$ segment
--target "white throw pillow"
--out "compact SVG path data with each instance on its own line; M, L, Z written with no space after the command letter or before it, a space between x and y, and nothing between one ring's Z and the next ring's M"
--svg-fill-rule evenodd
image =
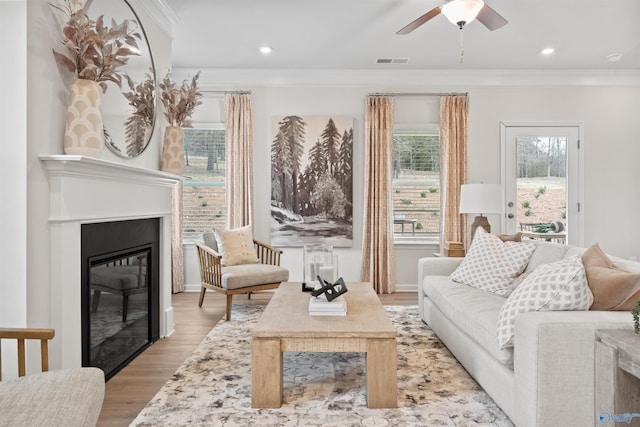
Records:
M506 300L500 311L497 328L497 336L501 350L513 346L513 342L516 314L535 311L553 311L588 310L593 301L593 296L587 282L584 266L579 255L575 255L559 261L541 265L528 275Z
M502 296L507 296L511 289L510 286L513 280L517 278L525 268L535 248L535 244L531 243L508 241L504 242L496 236L488 233L482 228L478 227L470 248L465 258L452 274L451 279L457 282L463 283L476 288L495 293Z
M222 255L222 264L228 266L253 263L257 263L258 260L254 245L251 226L248 225L240 228L226 230L222 232L214 231L219 253Z

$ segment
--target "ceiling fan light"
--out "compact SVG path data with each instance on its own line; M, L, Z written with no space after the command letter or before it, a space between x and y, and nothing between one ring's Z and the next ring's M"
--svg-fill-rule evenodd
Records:
M468 23L474 20L484 5L484 0L452 0L441 7L441 13L445 15L449 21L456 25L460 26Z

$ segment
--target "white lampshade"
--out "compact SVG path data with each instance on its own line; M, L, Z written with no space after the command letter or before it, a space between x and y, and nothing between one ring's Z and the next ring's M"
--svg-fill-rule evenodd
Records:
M480 11L484 6L484 0L452 0L441 7L441 13L445 15L449 21L456 25L460 25L460 23L467 24L475 19Z
M502 189L501 184L463 184L461 187L460 202L460 213L490 214L503 213L503 206L501 193Z

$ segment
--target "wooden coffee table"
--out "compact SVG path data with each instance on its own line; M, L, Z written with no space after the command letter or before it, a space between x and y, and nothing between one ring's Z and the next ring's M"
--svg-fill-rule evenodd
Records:
M397 363L396 332L371 284L365 283L347 283L348 291L343 297L347 302L347 316L308 316L308 304L311 294L301 292L301 283L282 283L274 294L252 333L252 408L278 408L282 405L283 385L283 352L366 352L366 371L367 403L369 408L397 408Z

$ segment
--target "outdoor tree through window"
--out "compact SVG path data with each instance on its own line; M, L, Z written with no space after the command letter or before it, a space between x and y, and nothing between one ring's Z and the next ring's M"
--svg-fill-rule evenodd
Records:
M399 237L426 238L435 238L439 235L440 211L440 191L439 134L437 130L395 130L393 138L393 182L392 186L393 208L394 236Z
M221 127L216 129L188 128L183 129L183 135L185 155L185 179L183 189L183 238L198 238L201 234L214 228L225 229L226 215L225 160L225 131Z

